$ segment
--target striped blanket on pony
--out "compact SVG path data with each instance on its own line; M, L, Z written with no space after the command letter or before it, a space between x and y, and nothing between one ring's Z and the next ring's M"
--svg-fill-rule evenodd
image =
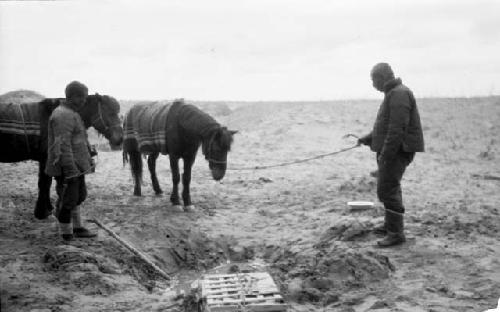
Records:
M0 135L4 148L9 150L8 155L15 151L16 153L29 154L35 151L38 151L40 139L41 126L40 125L40 107L38 102L36 103L24 103L20 104L8 103L0 103Z
M144 154L149 154L159 152L166 155L168 151L166 136L166 129L168 114L173 103L157 102L141 102L132 107L125 117L124 122L124 144L127 145L132 144L132 146L137 145L139 151Z

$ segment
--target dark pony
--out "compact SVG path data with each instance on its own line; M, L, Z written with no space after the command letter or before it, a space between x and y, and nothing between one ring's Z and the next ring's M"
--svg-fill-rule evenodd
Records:
M141 196L141 185L143 168L141 155L147 155L147 161L153 188L157 195L162 193L156 174L156 161L160 153L169 155L173 186L170 201L175 206L180 206L180 201L178 193L178 185L181 179L179 168L179 159L183 158L184 171L182 177L183 190L182 195L185 210L193 209L190 194L191 171L198 150L201 144L204 156L207 161L214 180L221 180L225 175L227 163L227 155L230 150L234 135L237 131L231 131L217 123L211 116L192 105L186 104L181 100L177 100L172 103L163 104L156 102L150 102L135 104L128 112L124 120L124 142L123 147L124 163L130 162L131 170L134 180L134 195Z
M66 100L62 98L48 98L39 102L18 104L6 103L0 103L0 145L5 147L0 154L0 162L16 162L28 160L39 161L38 197L34 213L36 218L41 219L48 217L53 209L50 199L50 190L52 178L44 173L47 157L48 121L51 114L56 107ZM101 134L105 136L112 146L121 145L123 138L123 132L119 115L120 106L117 100L110 96L97 94L88 96L83 109L79 113L84 123L86 128L93 127Z

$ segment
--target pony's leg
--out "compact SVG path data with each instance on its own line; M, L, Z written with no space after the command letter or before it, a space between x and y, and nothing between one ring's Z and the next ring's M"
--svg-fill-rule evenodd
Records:
M183 159L184 165L184 169L182 177L183 189L182 196L184 204L186 210L191 210L193 209L191 200L190 191L191 174L192 166L194 162L195 158L193 155L192 157L186 158Z
M132 175L134 179L134 193L132 193L136 196L141 196L141 192L142 174L143 166L142 162L141 153L138 151L129 151L128 154L129 154L130 164Z
M50 201L50 190L52 181L52 177L45 174L45 161L43 158L39 163L39 169L38 186L39 190L37 202L35 207L34 214L37 219L44 219L48 217L52 213L53 207Z
M179 158L175 156L170 155L169 160L170 158L170 165L172 177L173 186L172 187L172 191L170 199L172 204L175 206L180 205L180 201L178 191L178 185L180 181L179 165L178 164Z
M150 173L152 184L152 186L157 196L158 195L162 194L162 191L159 185L159 184L156 173L156 161L159 155L159 153L154 153L148 156L148 166Z

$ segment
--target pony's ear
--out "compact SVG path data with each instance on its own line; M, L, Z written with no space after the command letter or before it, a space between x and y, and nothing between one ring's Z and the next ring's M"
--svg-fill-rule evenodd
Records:
M239 132L236 130L231 130L229 131L231 135L233 135Z

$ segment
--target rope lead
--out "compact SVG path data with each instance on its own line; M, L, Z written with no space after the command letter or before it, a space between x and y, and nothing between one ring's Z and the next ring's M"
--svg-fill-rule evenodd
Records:
M319 159L338 154L351 150L360 146L361 145L356 145L336 151L311 157L309 158L301 159L289 162L285 162L276 164L260 166L250 167L241 167L227 168L227 170L233 171L256 170L261 170L279 167L289 166L290 165L308 162L314 160Z

